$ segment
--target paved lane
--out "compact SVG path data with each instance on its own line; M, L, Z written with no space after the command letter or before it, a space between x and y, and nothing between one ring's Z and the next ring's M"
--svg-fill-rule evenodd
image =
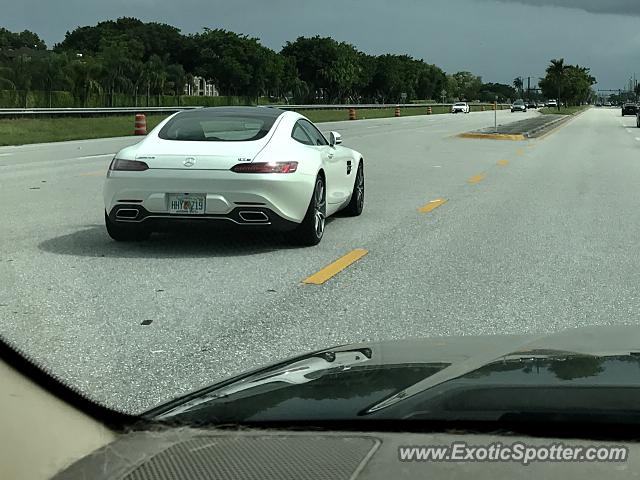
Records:
M101 183L110 153L136 139L112 139L75 144L0 150L1 177L0 216L5 226L0 232L0 325L4 333L56 373L99 400L134 412L222 377L289 355L344 342L417 336L533 331L545 332L574 325L633 322L639 308L638 257L632 246L640 228L637 218L639 164L634 160L639 146L633 117L620 118L617 110L591 110L542 140L517 142L459 139L455 134L491 124L492 112L453 116L412 117L326 124L323 129L343 132L345 144L363 152L366 164L367 200L364 214L356 219L338 217L330 221L323 241L317 248L291 248L277 236L219 235L157 235L144 244L118 244L109 240L102 224ZM366 249L368 253L322 285L302 284L303 280L354 249ZM501 123L524 116L498 112Z

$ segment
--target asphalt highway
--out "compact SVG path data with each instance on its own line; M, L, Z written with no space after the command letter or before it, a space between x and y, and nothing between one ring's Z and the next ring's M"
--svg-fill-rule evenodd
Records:
M138 244L115 243L108 237L103 224L102 182L114 152L139 140L134 137L0 148L0 333L52 373L102 404L137 413L174 397L236 373L300 353L349 342L458 334L547 333L570 327L637 323L640 310L640 132L633 117L621 117L619 109L591 109L538 140L517 141L465 139L456 134L493 125L493 112L396 118L321 124L322 131L338 130L345 144L364 153L367 201L361 218L335 217L329 220L323 241L315 248L293 248L277 235L212 232L165 233ZM356 260L318 285L304 281L356 249ZM498 122L505 123L539 115L499 111Z

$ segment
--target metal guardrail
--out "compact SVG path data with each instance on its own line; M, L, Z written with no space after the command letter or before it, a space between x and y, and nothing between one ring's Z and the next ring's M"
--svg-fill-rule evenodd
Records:
M269 105L270 107L279 108L287 110L300 110L323 109L348 109L352 108L359 109L377 109L394 108L398 107L403 108L415 108L438 107L445 107L449 108L455 103L431 103L409 104L401 104L393 103L391 104L344 104L322 105L316 105L312 104L308 105ZM467 102L471 107L475 106L482 107L492 107L494 103L481 103ZM498 106L504 107L512 105L511 104L499 103Z
M178 106L174 107L115 107L91 108L0 108L0 117L74 116L127 114L144 113L174 113L179 111L203 108L202 106ZM360 104L306 105L264 105L264 107L280 108L286 110L327 110L366 109L407 108L416 108L439 107L450 108L454 103L423 103L419 104ZM468 103L472 107L483 107L491 109L493 103ZM511 106L509 104L497 104L502 108Z
M203 107L185 106L179 107L129 107L97 108L4 108L0 108L0 117L5 116L9 117L24 116L46 116L101 115L145 113L174 113L180 111L194 109Z

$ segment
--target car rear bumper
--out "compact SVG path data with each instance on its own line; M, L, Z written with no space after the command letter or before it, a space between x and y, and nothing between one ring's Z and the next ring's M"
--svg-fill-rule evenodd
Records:
M230 228L268 229L278 231L291 231L300 224L283 218L269 208L259 207L237 207L226 214L204 214L200 215L166 214L150 212L138 204L117 204L108 213L109 219L115 223L125 225L140 225L151 230L162 230L178 226L193 225L203 225Z
M237 213L243 210L252 211L269 210L269 218L276 217L296 224L302 221L306 213L315 184L315 177L298 172L291 174L242 174L224 170L193 170L152 169L141 172L110 171L104 187L104 208L109 214L130 207L141 212L135 221L146 221L151 218L169 220L181 218L180 214L171 214L169 208L169 199L171 194L196 194L205 195L205 212L201 215L186 215L187 219L198 217L215 220L220 219L239 224L251 224L255 222L242 222ZM114 213L113 220L120 221L128 221L118 217Z

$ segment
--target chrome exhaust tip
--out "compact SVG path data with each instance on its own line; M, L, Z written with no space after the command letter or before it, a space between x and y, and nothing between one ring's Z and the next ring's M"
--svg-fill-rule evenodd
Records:
M237 214L241 220L248 223L265 223L269 221L269 217L265 213L261 211L241 211Z
M116 213L116 217L117 219L121 219L132 220L137 218L140 212L136 209L126 208L121 208L123 209L119 209Z

